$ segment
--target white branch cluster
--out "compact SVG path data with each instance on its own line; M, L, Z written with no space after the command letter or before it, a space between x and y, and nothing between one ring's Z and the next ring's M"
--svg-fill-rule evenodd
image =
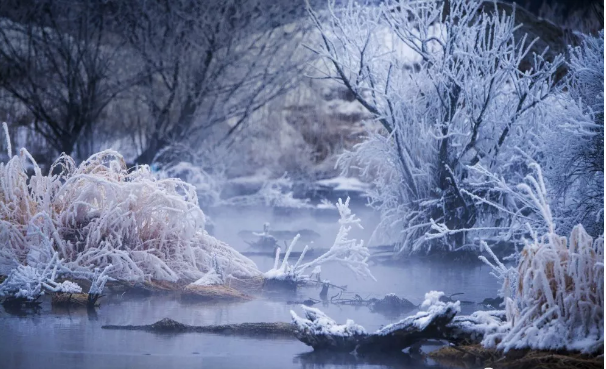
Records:
M371 205L381 212L381 221L373 237L396 244L400 252L418 252L439 244L449 250L464 246L449 241L450 236L463 236L465 244L479 246L479 237L465 239L473 230L501 237L507 231L508 214L487 212L475 203L475 197L490 197L491 183L484 175L469 168L479 164L506 181L516 180L520 169L515 166L516 149L529 150L535 146L532 137L541 133L545 120L539 117L556 91L555 73L563 63L562 55L547 61L545 52L536 54L535 42L522 35L516 20L516 10L479 0L425 1L384 1L377 5L362 4L351 0L340 7L330 0L327 13L308 11L321 36L319 42L311 47L326 64L325 70L318 70L322 77L335 79L342 83L383 127L379 132L370 131L368 138L340 158L339 165L344 171L357 170L375 186L369 192ZM449 233L440 225L462 219ZM433 229L433 236L425 237Z
M276 256L273 268L264 274L266 278L284 280L301 281L310 278L303 273L309 269L313 269L312 274L319 274L321 265L330 262L337 262L348 268L358 277L375 279L369 269L367 262L370 255L368 248L365 246L363 240L349 239L348 236L352 226L362 228L360 219L354 215L349 207L349 197L344 204L340 198L336 204L340 217L339 221L340 227L333 244L329 250L315 259L306 263L301 263L309 247L306 245L298 260L294 265L289 265L288 260L291 252L299 238L299 234L294 238L288 247L281 263L279 246L276 251Z

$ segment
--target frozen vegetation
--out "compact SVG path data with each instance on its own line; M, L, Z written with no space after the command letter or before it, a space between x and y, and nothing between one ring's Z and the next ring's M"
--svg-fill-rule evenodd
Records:
M516 348L528 348L546 350L567 350L594 353L603 349L604 339L604 246L603 235L594 240L581 225L575 226L568 238L558 235L549 204L547 200L547 192L540 170L536 176L528 176L525 183L518 187L542 214L547 231L541 234L529 227L530 237L521 253L515 257L519 260L517 269L506 267L492 254L495 263L489 262L485 257L480 257L493 268L495 276L502 280L501 296L505 298L507 328L486 336L484 343L507 351Z
M569 238L559 236L556 232L543 177L539 167L535 165L536 173L526 177L524 183L509 191L516 192L542 215L546 233L540 235L527 223L529 237L522 251L513 256L517 263L517 267L506 267L484 243L486 250L493 260L479 257L494 270L492 274L502 282L500 296L504 298L505 311L479 311L467 316L456 316L460 311L460 302L442 301L443 293L434 291L427 293L420 307L421 311L398 322L386 326L370 335L349 319L345 325L339 325L320 311L304 307L306 318L302 318L291 312L299 339L317 349L333 348L339 350L381 350L395 347L401 349L422 339L444 339L453 343L480 343L489 348L495 348L507 352L512 349L565 350L593 354L602 352L604 341L604 265L603 236L594 239L587 234L581 225L575 226ZM394 335L386 341L375 337ZM436 329L429 329L429 324L438 325Z
M192 186L178 179L156 179L145 165L128 170L120 154L110 150L97 153L78 165L67 155L61 156L53 165L47 175L43 175L33 159L24 148L20 153L0 165L0 239L4 246L0 250L0 272L7 274L19 265L29 268L56 260L61 262L60 273L88 278L94 274L96 268L109 268L108 275L116 279L127 281L163 280L170 281L196 281L217 265L228 274L240 279L260 275L255 264L224 243L209 235L205 230L205 215L199 207L196 192ZM29 178L26 172L28 165L33 165L34 173Z
M367 192L372 207L380 213L381 221L373 238L381 242L394 244L399 255L423 252L465 250L482 252L481 240L493 245L497 242L523 245L527 223L541 224L541 214L500 189L517 183L534 169L527 164L535 161L545 169L549 195L553 202L554 221L567 232L580 222L597 235L603 232L603 32L582 36L579 45L571 48L547 49L544 40L526 35L536 27L550 28L550 24L532 19L526 11L503 3L461 0L447 2L385 1L377 5L367 5L351 0L340 6L330 1L328 11L317 11L310 7L309 13L321 38L312 48L327 67L316 70L316 76L340 82L373 117L364 140L341 156L338 163L344 174L356 174L373 184ZM380 123L381 129L374 129L374 122Z
M463 336L482 340L483 344L506 352L512 349L564 350L595 354L603 350L604 335L603 270L603 115L603 32L580 36L579 46L569 48L567 55L537 49L538 42L520 33L515 8L496 3L456 0L444 4L437 2L384 2L376 6L364 6L352 0L339 7L330 2L327 14L308 10L322 38L313 50L330 65L321 76L342 82L383 127L339 159L345 173L356 171L374 184L368 191L372 206L381 213L381 222L375 234L394 243L399 254L441 249L448 251L467 249L487 253L492 260L480 255L501 281L504 312L479 312L447 322L451 340ZM383 329L389 334L411 324L422 330L433 314L446 306L430 293L425 303L429 309ZM304 332L305 324L314 326L313 334L327 335L334 323L315 312L305 321L293 314L294 323ZM501 262L490 248L499 241L512 245L508 266ZM588 235L583 224L597 234L596 240ZM568 238L558 235L571 232Z
M323 254L309 262L302 262L309 247L306 245L297 262L293 265L289 264L288 260L293 248L297 243L299 235L294 238L288 247L282 260L280 262L280 248L276 247L276 255L274 265L272 269L264 273L264 277L268 279L287 281L294 283L304 283L311 280L311 276L319 276L321 269L321 265L330 262L337 262L351 270L356 277L375 279L370 271L367 263L370 253L363 240L349 239L348 236L352 227L362 228L360 221L349 207L349 197L344 204L340 198L336 205L340 216L339 223L340 227L333 244L329 250ZM306 270L312 270L311 275L304 274Z
M189 10L187 1L126 3L110 38L101 27L78 33L67 24L54 23L63 8L45 18L52 28L0 17L0 100L14 99L35 118L34 129L62 155L44 169L24 147L13 153L7 124L3 124L7 160L0 163L0 276L0 295L4 301L37 304L44 294L71 295L85 292L77 281L89 281L88 302L94 306L108 282L162 283L211 300L227 290L227 297L244 302L252 297L230 284L254 291L271 285L291 287L322 284L325 304L329 283L319 275L332 262L348 269L356 278L376 280L368 265L372 254L364 240L351 238L351 232L363 227L347 201L328 201L345 193L366 200L379 219L370 241L389 247L392 261L409 256L478 256L500 283L501 309L460 315L462 303L431 290L419 307L390 293L383 298L330 299L331 304L393 302L419 311L371 333L349 318L341 325L318 309L302 306L304 317L290 311L296 337L313 348L349 352L398 352L429 339L460 345L474 344L501 354L519 350L541 350L604 356L604 31L570 34L570 45L553 49L564 41L535 37L536 29L563 30L507 3L476 0L347 2L328 1L327 9L305 4L310 27L283 14L276 21L273 4L262 2L248 10L234 2L213 1ZM211 223L205 214L223 207L232 210L260 208L307 214L338 212L339 229L328 251L309 259L310 246L305 244L295 262L290 257L302 241L297 234L283 251L266 223L262 233L246 232L261 238L255 245L276 252L272 269L261 273L255 263L209 233ZM80 151L91 153L80 140L91 140L105 116L136 100L132 121L124 124L135 146L129 161L110 148L80 158ZM302 76L328 83L319 115L309 116L318 97L298 96ZM252 132L245 153L236 136L252 120L273 119ZM115 46L121 59L136 61L119 72L109 60ZM95 90L73 92L71 84L91 87L83 74L102 81ZM346 123L318 133L317 117ZM86 106L80 101L97 91L104 91ZM121 41L110 47L100 41L114 37ZM36 81L43 74L56 89ZM279 156L283 162L259 169ZM95 14L87 5L79 11ZM5 69L17 72L4 78Z

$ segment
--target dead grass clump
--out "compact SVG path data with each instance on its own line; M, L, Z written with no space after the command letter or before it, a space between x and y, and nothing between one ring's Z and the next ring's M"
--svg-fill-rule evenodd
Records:
M231 287L224 285L210 285L206 286L196 285L188 285L183 290L180 297L185 301L236 301L248 301L253 299L252 297L241 292Z
M578 353L563 353L551 351L519 350L512 350L505 354L501 351L496 349L486 348L480 345L472 345L468 346L445 346L427 355L438 363L446 366L469 369L481 366L490 367L497 369L567 369L571 368L582 369L600 369L604 367L604 357Z
M47 175L43 175L40 168L27 150L21 149L19 155L15 155L6 163L0 163L0 245L0 272L8 272L16 262L25 265L45 262L55 251L65 267L78 277L92 273L94 269L111 265L110 276L119 280L139 282L152 280L189 281L197 280L207 272L216 258L225 272L241 278L255 276L260 274L255 264L226 244L209 235L205 230L205 215L199 207L195 187L176 178L156 179L147 165L128 169L122 156L115 151L107 150L95 154L78 166L70 156L61 155L52 165ZM34 174L28 178L27 169L32 167Z

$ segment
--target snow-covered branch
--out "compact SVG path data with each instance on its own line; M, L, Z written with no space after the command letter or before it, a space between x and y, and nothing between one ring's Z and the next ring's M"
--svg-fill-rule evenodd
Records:
M301 255L294 265L288 264L288 259L293 248L298 241L299 235L294 238L288 247L280 264L280 248L276 248L276 255L274 267L263 275L267 278L271 279L292 281L296 283L308 280L310 276L304 274L305 270L312 269L312 275L318 275L321 265L330 262L337 262L348 268L358 277L375 279L369 269L367 262L370 255L368 248L365 246L363 240L349 239L348 237L352 227L355 226L361 228L360 219L354 215L349 207L349 198L343 203L340 198L336 205L340 215L339 223L340 227L333 244L329 250L315 259L305 263L301 263L308 249L306 245Z

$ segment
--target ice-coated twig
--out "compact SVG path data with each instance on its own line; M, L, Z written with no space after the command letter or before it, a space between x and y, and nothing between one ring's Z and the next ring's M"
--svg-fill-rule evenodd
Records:
M301 282L305 280L310 280L310 276L304 274L307 269L315 269L328 262L337 262L347 267L358 277L375 279L368 267L367 261L370 254L368 249L362 240L348 239L348 235L353 225L361 229L360 219L354 215L349 207L349 197L344 203L340 198L336 204L340 216L339 223L340 227L333 244L329 250L315 259L306 263L302 263L304 256L308 249L306 244L301 255L294 266L288 265L288 258L300 235L297 235L293 240L288 247L281 264L279 264L279 255L280 251L277 247L274 266L271 270L265 273L265 277L269 279L290 279L296 282Z

